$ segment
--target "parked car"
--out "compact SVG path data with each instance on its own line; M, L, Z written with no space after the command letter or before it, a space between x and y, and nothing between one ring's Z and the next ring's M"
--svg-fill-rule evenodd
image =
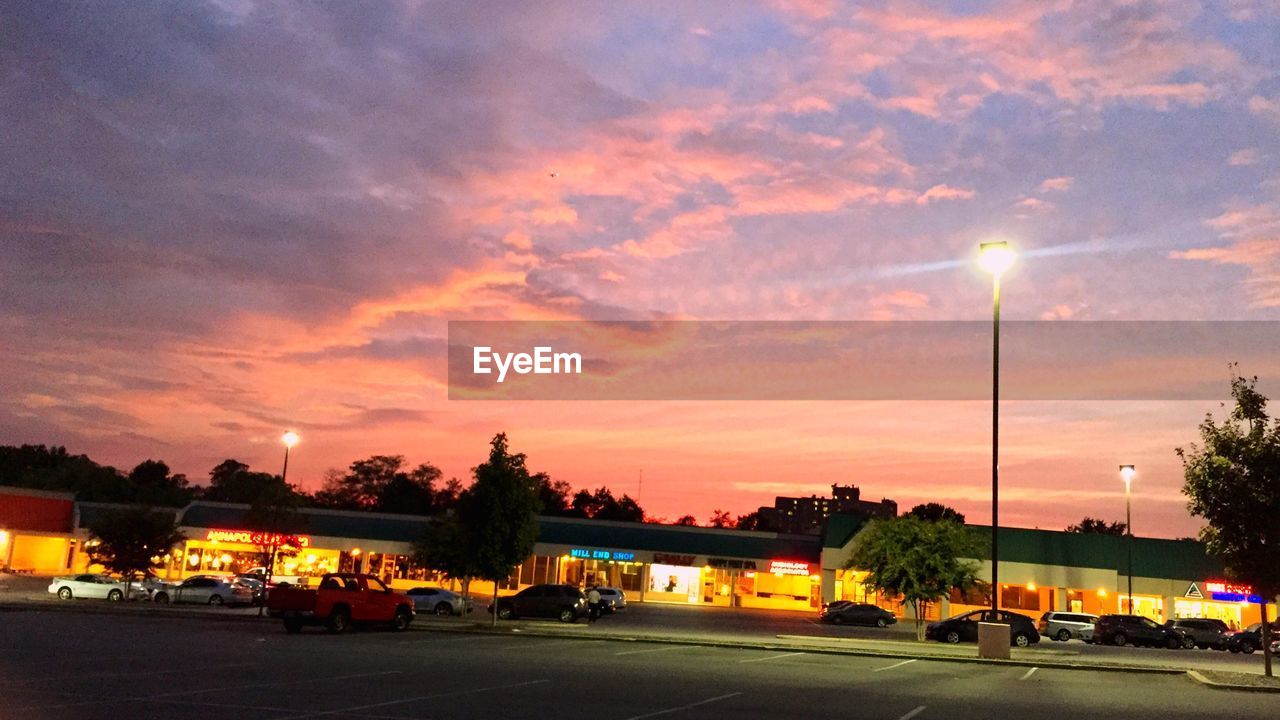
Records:
M294 575L272 574L269 585L271 587L306 586L306 577ZM238 577L248 578L253 579L261 583L266 584L267 575L265 567L253 567L239 574Z
M846 603L838 605L833 604L826 607L819 616L821 621L835 624L866 625L874 626L883 628L896 623L897 619L892 613L872 604L860 603Z
M994 622L991 610L976 610L930 624L926 628L926 638L948 643L977 642L979 622ZM998 614L998 622L1010 625L1011 646L1024 647L1040 642L1040 636L1032 619L1024 615L1001 610Z
M413 602L417 613L432 613L438 616L463 615L471 611L472 607L470 602L460 594L447 589L431 587L419 587L408 590L406 594Z
M1086 642L1091 642L1097 616L1092 614L1054 611L1049 611L1042 615L1037 625L1037 629L1042 636L1058 641L1065 642L1071 639L1080 639Z
M1243 630L1235 631L1227 636L1227 649L1233 653L1251 654L1262 649L1261 628L1261 623L1254 623ZM1271 638L1273 642L1280 640L1280 629L1272 625L1271 630Z
M387 625L397 631L406 630L416 615L413 602L407 595L394 591L373 575L354 573L334 573L324 575L316 589L297 587L276 587L269 592L267 604L269 614L281 618L287 633L297 633L306 625L324 625L332 633L342 633L355 626L379 624Z
M612 614L626 607L626 597L624 591L619 588L598 586L596 589L601 595L602 610L606 613Z
M587 600L582 591L575 586L554 584L541 584L528 587L513 595L500 598L488 609L491 613L495 611L500 619L512 619L522 617L545 617L558 618L561 622L572 623L587 614Z
M234 578L234 582L238 583L247 587L253 592L252 601L255 605L264 602L268 591L267 584L255 576L245 575L239 575Z
M126 585L123 580L100 574L82 574L74 576L54 577L48 587L48 592L57 595L60 599L67 600L75 598L89 598L119 601L124 599ZM147 598L147 592L141 583L134 581L131 586L131 596L138 598Z
M1093 637L1095 643L1122 646L1129 644L1139 647L1165 647L1169 649L1178 649L1184 647L1186 636L1182 631L1159 624L1149 618L1137 615L1119 614L1109 614L1099 617L1095 625Z
M1215 619L1187 618L1176 618L1165 623L1166 626L1181 631L1185 637L1184 646L1188 649L1194 648L1205 649L1226 650L1231 630L1223 621Z
M250 587L232 579L210 576L194 576L174 586L156 590L152 597L153 602L162 604L175 603L192 603L214 605L252 604L254 592Z

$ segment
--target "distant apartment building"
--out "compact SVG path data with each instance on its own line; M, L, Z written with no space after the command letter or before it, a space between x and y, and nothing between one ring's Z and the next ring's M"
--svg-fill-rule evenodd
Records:
M869 518L892 518L898 514L897 504L894 500L867 501L860 499L860 488L852 485L832 485L831 497L821 497L814 495L807 497L776 497L774 507L762 506L758 511L764 527L776 532L799 534L820 534L828 518L835 514L853 515Z

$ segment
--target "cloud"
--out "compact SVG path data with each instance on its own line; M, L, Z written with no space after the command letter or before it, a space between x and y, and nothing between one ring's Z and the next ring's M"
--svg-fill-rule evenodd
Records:
M1264 118L1273 122L1280 123L1280 97L1267 98L1261 95L1254 95L1248 99L1247 106L1250 112L1260 117Z
M1030 197L1026 197L1014 204L1016 208L1035 211L1046 211L1051 209L1055 206L1047 201L1038 198Z
M1039 186L1038 190L1043 193L1050 192L1066 191L1072 187L1074 182L1073 178L1069 176L1062 176L1045 179Z
M939 184L931 187L914 199L917 205L924 205L935 201L944 200L967 199L973 198L976 192L970 189L957 188L944 184Z
M1254 307L1265 308L1280 307L1280 207L1272 202L1252 205L1236 205L1205 221L1206 225L1218 232L1220 238L1228 242L1218 245L1171 252L1169 256L1174 259L1210 262L1215 264L1248 268L1248 276L1244 286Z
M1232 152L1228 159L1229 166L1248 166L1257 164L1261 159L1261 154L1257 148L1247 148Z

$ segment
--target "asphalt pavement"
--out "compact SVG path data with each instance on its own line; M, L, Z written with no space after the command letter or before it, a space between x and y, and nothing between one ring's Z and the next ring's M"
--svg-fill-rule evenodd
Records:
M1205 687L1182 675L1153 675L813 654L804 652L609 641L590 637L550 639L517 635L371 631L335 636L316 630L289 636L275 623L211 623L194 618L17 611L0 612L0 717L39 720L175 719L252 717L263 720L315 718L405 720L412 718L550 718L589 715L594 718L761 718L984 719L1012 713L1079 718L1198 718L1220 716L1227 706L1233 718L1273 718L1280 715L1280 696L1229 692Z

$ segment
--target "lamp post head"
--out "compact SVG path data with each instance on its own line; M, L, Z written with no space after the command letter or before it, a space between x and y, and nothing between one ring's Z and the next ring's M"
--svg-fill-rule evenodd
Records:
M982 268L993 275L999 276L1011 266L1015 259L1015 253L1005 240L980 244L979 263Z
M1120 474L1126 485L1130 484L1133 478L1136 474L1136 469L1134 465L1120 465Z
M281 440L286 447L287 448L291 448L299 442L300 437L295 431L287 431L282 435Z

